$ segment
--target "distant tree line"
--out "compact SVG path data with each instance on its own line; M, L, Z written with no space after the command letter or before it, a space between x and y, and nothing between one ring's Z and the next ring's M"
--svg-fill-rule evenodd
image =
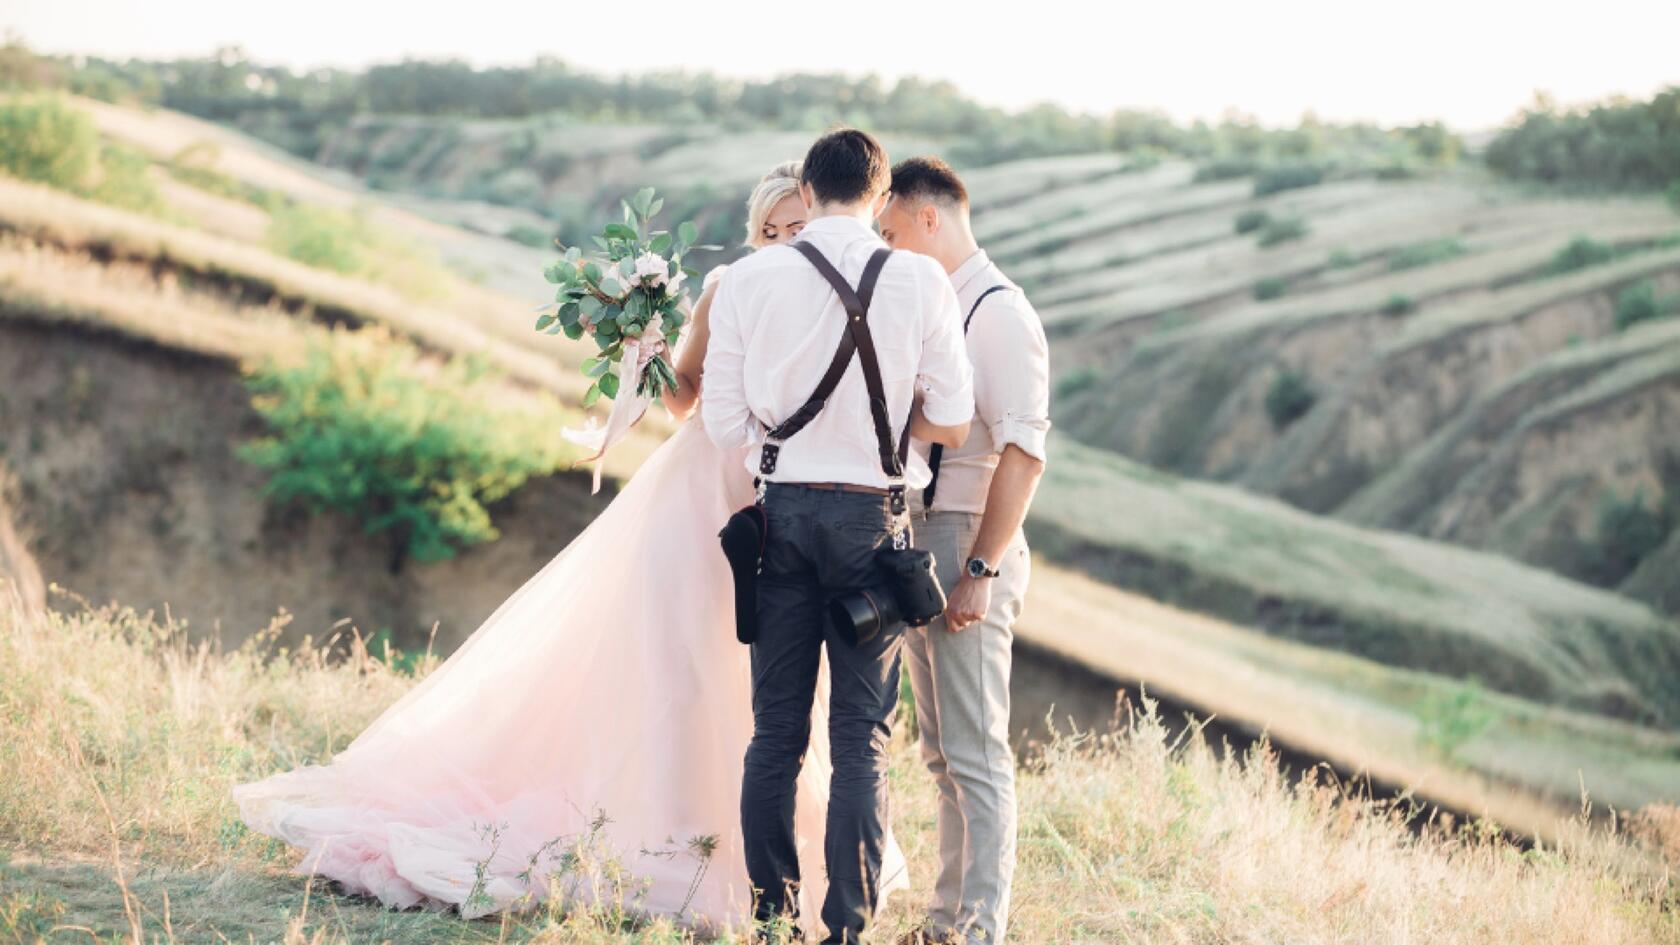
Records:
M1251 166L1271 161L1316 159L1344 152L1382 155L1382 160L1439 165L1457 158L1458 139L1437 123L1399 129L1321 123L1309 116L1295 129L1271 130L1236 112L1216 123L1179 124L1158 113L1123 109L1107 115L1077 113L1046 103L1015 113L973 101L949 82L910 77L889 83L876 76L797 74L747 81L704 72L670 71L612 78L575 69L558 59L541 58L526 66L480 68L459 60L407 60L356 71L328 68L301 72L252 62L237 48L226 48L209 57L157 61L35 55L15 40L0 50L0 84L60 87L101 99L156 104L245 128L297 153L314 157L324 142L357 115L411 115L473 119L518 119L559 112L583 120L807 129L816 131L840 121L882 132L911 133L947 141L951 159L970 166L1017 158L1108 151L1158 153Z
M1509 177L1562 185L1603 189L1653 189L1680 185L1680 86L1671 86L1648 101L1616 99L1583 109L1563 109L1544 96L1486 147L1486 164Z

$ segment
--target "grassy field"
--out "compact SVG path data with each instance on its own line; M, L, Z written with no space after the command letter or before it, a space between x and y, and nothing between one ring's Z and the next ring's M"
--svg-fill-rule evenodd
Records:
M31 617L10 603L0 605L0 783L0 933L8 941L140 941L677 943L691 940L680 928L603 911L569 914L550 907L502 922L383 910L287 874L291 853L243 829L226 789L238 780L330 755L416 680L352 641L275 653L258 640L233 652L189 642L180 629L120 609ZM1028 762L1022 776L1021 862L1012 912L1013 939L1024 943L1277 942L1580 943L1610 945L1680 941L1680 900L1637 835L1657 839L1671 816L1656 808L1615 830L1566 818L1556 840L1528 851L1508 846L1482 824L1436 820L1418 834L1396 823L1397 810L1347 796L1322 777L1291 785L1264 752L1222 761L1199 739L1171 740L1157 718L1144 713L1113 737L1062 737ZM902 735L892 751L896 828L914 867L913 890L892 904L882 923L889 932L907 928L927 893L933 844L933 793ZM634 879L626 878L623 902L634 897Z

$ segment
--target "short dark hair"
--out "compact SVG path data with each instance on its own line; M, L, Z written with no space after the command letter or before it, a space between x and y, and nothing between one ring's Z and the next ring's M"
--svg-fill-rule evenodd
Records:
M946 162L934 156L912 157L893 167L890 188L895 198L913 202L933 201L948 203L967 210L969 203L968 193L961 179Z
M811 147L802 165L801 182L811 186L817 201L825 203L852 204L874 197L888 189L890 182L889 160L885 150L875 138L863 131L843 127L829 132L818 139Z

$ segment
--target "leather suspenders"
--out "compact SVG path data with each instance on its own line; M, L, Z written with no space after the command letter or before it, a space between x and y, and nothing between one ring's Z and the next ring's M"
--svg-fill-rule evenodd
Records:
M922 509L931 511L935 497L944 447L940 444L935 444L931 447L928 461L931 474L930 482L924 489L922 495ZM990 294L1009 288L1004 285L995 285L986 289L976 300L964 321L964 334L966 338L971 323L980 305Z
M809 243L796 241L789 245L803 254L834 288L847 314L847 324L827 371L805 403L784 421L769 431L761 452L760 475L767 476L775 471L782 443L808 425L823 409L856 354L862 367L883 470L892 482L889 488L894 513L902 513L906 508L903 477L909 442L909 422L895 447L878 357L867 322L867 313L880 272L891 254L890 248L880 248L869 258L856 291L821 253Z

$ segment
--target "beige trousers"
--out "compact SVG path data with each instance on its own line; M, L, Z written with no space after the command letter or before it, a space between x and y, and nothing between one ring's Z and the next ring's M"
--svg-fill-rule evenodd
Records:
M938 788L939 871L929 911L929 924L943 932L957 932L972 944L1001 945L1005 937L1016 846L1015 763L1009 740L1011 643L1030 575L1030 557L1024 537L1018 533L997 567L1002 574L993 580L990 607L984 619L953 634L940 619L924 628L908 628L904 652L913 691L922 757ZM934 552L942 585L952 591L972 548L980 520L979 514L955 512L916 513L913 518L916 546Z

